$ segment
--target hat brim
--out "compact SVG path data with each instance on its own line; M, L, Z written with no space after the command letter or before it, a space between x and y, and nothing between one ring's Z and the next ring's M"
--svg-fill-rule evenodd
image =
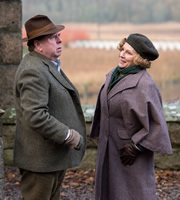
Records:
M44 32L35 36L30 38L26 37L22 39L22 42L26 42L30 40L34 39L40 36L52 34L56 33L63 30L65 27L66 26L60 25L55 25L55 27Z

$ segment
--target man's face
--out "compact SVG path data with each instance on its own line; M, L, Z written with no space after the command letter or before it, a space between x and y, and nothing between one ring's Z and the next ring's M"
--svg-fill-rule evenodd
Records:
M51 60L55 61L59 56L61 56L62 51L62 47L61 42L62 44L62 39L60 38L60 34L59 32L54 34L48 35L44 37L40 40L36 41L35 45L35 49L34 50L38 52Z

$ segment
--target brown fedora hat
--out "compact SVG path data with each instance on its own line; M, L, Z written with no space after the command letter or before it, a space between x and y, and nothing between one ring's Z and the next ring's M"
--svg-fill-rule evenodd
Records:
M27 37L25 38L23 38L23 42L25 42L32 39L36 38L40 36L51 34L57 33L65 28L65 26L61 25L55 25L47 16L43 15L36 15L28 20L25 24L26 34L27 32Z

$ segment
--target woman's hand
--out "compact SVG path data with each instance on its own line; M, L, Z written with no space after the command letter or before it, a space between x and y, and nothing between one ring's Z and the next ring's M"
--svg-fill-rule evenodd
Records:
M120 156L121 162L124 163L122 164L126 166L127 165L132 165L134 162L137 156L139 155L140 151L135 145L133 142L127 144L123 147L125 148L120 149Z

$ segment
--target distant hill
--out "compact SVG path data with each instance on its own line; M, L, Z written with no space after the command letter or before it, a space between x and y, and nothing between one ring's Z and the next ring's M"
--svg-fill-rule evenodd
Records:
M53 1L45 0L22 0L23 12L23 23L28 19L33 16L37 14L45 14L49 16L55 23L76 22L88 22L99 23L99 24L116 22L121 23L133 23L137 24L150 23L160 23L169 21L173 21L180 22L180 0L134 0L72 0L51 0Z

